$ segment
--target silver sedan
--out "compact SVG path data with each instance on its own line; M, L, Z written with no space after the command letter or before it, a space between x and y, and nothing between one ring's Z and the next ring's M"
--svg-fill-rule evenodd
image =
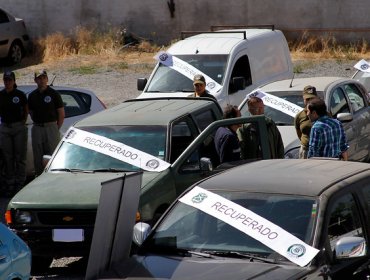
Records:
M25 23L23 19L17 18L10 14L6 11L0 8L0 58L6 58L10 64L20 63L22 59L31 47L31 41L29 36L27 30Z
M334 118L340 120L343 124L349 145L349 160L354 161L370 161L370 108L366 90L361 83L353 79L337 77L313 77L311 78L304 78L283 80L267 84L259 88L258 90L277 97L281 100L303 108L303 102L302 93L305 86L310 85L315 86L319 96L325 100L328 110ZM265 115L273 119L278 126L284 142L286 158L298 158L298 153L300 144L294 126L294 115L286 112L286 106L274 106L275 108L267 106L265 101ZM246 102L247 97L239 106L243 115L248 114L248 110ZM274 103L278 105L279 101Z

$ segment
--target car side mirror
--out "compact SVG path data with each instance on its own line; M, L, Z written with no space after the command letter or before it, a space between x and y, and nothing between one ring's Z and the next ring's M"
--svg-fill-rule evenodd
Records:
M353 118L351 114L352 113L340 113L337 115L337 119L342 122L348 122L353 120Z
M147 83L147 78L138 78L137 83L137 89L141 91L144 90L145 87Z
M136 245L140 246L142 244L149 234L151 230L151 228L149 224L141 222L139 222L134 225L133 234L133 241Z
M50 161L51 157L51 155L43 155L42 160L42 164L44 168L45 168L49 161Z
M202 157L200 160L200 167L201 171L205 172L209 172L213 171L213 166L212 162L210 158Z
M362 256L365 256L367 252L367 248L365 239L362 237L342 237L336 242L335 249L335 255L336 259L345 259L354 258Z

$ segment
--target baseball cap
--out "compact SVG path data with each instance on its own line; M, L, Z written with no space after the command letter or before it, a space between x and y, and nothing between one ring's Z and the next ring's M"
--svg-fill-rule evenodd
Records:
M205 84L205 79L203 75L198 74L194 76L193 82L194 86L196 84Z
M36 78L37 78L44 75L47 76L47 73L45 69L43 69L41 70L35 71L34 76Z
M6 71L5 73L4 71L3 78L4 79L11 79L15 81L15 76L14 72L10 71Z
M312 98L317 97L317 95L316 88L313 86L309 85L305 87L303 91L303 96L306 98Z

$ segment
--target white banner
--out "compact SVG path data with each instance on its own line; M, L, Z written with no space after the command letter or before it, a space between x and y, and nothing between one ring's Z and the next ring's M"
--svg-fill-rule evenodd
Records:
M140 168L144 170L149 171L160 172L168 168L170 165L169 163L151 155L147 153L141 151L132 147L102 136L101 136L72 127L64 134L63 141L83 147L109 156L130 164Z
M223 197L199 187L194 187L192 190L180 199L181 202L196 208L228 224L241 231L264 244L286 258L302 267L306 265L315 257L319 250L308 245L293 235L264 218L249 210Z
M219 91L222 87L222 86L215 81L210 77L188 63L174 56L169 53L161 51L161 52L157 53L155 57L154 58L160 63L178 72L192 80L196 74L200 74L204 76L206 81L206 90L207 90L211 93L215 93Z
M365 60L363 59L361 60L354 65L354 68L358 69L358 70L363 72L370 73L370 64Z
M260 90L261 89L257 89L246 96L250 97L254 96L258 97L262 99L265 105L278 110L293 117L295 117L297 113L298 113L303 110L303 108L291 102L273 95L267 93Z

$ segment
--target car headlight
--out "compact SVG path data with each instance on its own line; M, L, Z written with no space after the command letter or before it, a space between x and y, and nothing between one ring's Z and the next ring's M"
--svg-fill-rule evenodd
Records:
M298 159L299 157L299 150L300 148L298 147L296 148L294 148L285 153L285 154L284 158L287 159Z
M31 212L27 211L22 211L18 210L17 212L16 210L14 217L14 221L15 223L28 224L32 222L32 217Z

